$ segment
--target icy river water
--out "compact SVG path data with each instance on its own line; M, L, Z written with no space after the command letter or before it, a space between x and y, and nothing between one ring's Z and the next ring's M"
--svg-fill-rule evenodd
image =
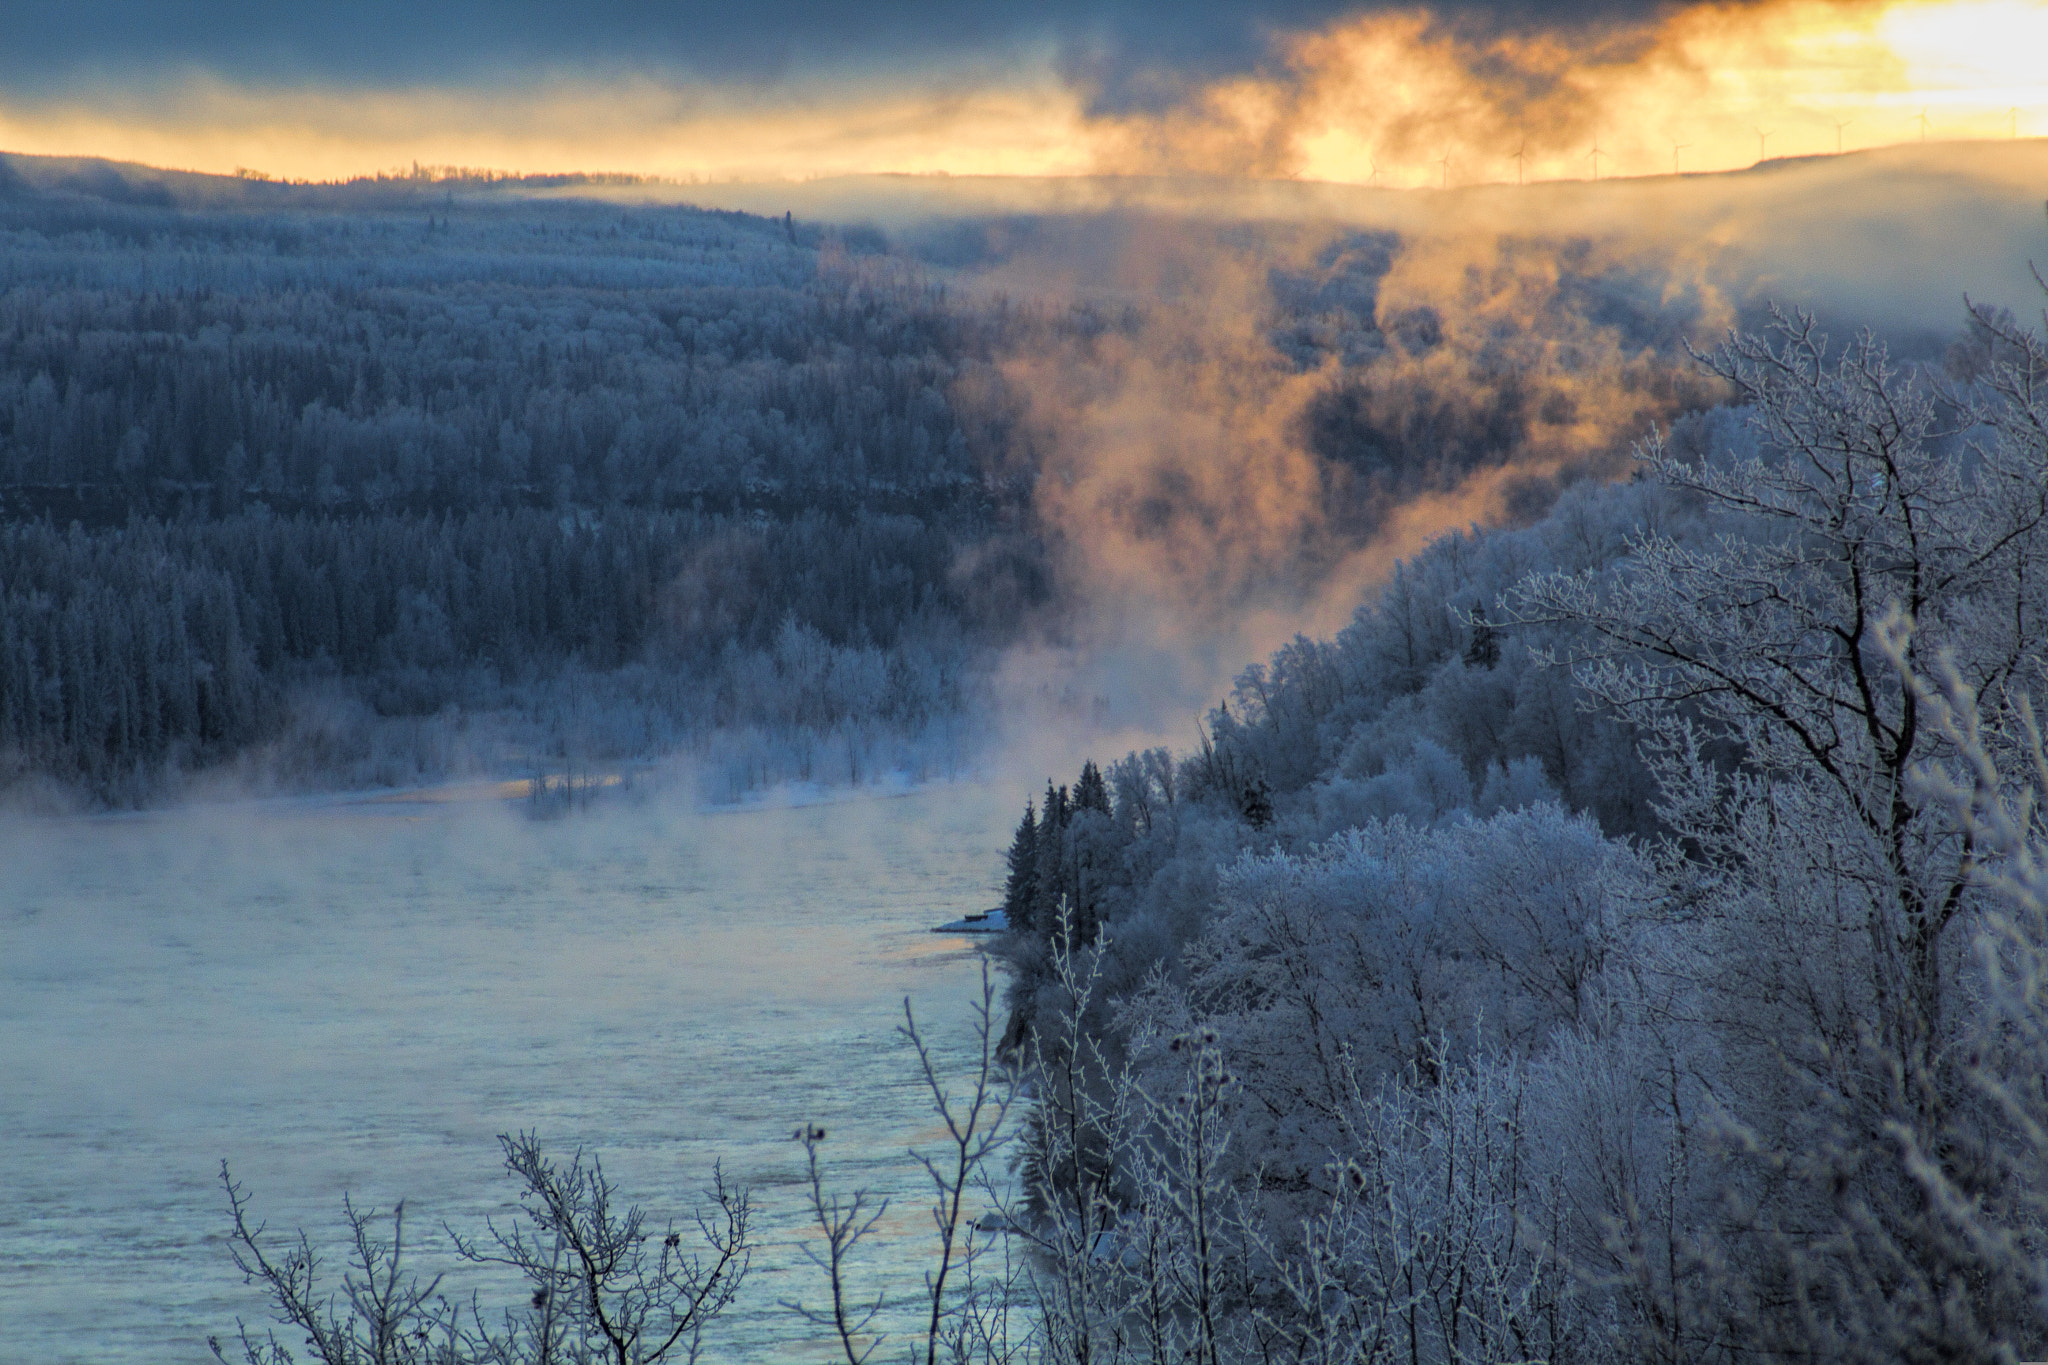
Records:
M742 1302L707 1340L712 1361L826 1359L815 1333L778 1301L822 1298L821 1279L800 1257L802 1151L788 1139L800 1121L825 1126L831 1183L898 1194L863 1276L914 1293L924 1212L906 1150L935 1136L898 1023L910 995L950 1065L964 1064L980 957L969 940L932 934L931 926L991 903L1013 794L955 786L898 797L703 814L630 803L547 823L499 803L398 801L200 808L138 817L0 823L0 1362L200 1362L207 1336L264 1320L263 1301L231 1268L218 1166L225 1157L273 1230L300 1228L337 1251L342 1192L383 1209L402 1198L425 1265L437 1259L437 1225L474 1226L511 1206L494 1135L529 1128L562 1153L580 1145L659 1222L683 1213L717 1162L755 1191L762 1244Z

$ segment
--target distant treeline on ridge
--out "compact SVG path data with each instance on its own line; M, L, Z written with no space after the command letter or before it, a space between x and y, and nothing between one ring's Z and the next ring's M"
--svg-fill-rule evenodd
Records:
M1069 527L1042 519L1035 484L1063 434L1018 386L1014 358L1053 353L1088 373L1106 342L1143 347L1150 314L1174 302L1015 302L946 283L1015 247L1118 226L1001 221L906 236L691 208L534 197L533 186L409 177L341 186L293 186L46 159L0 159L0 788L31 778L115 803L147 800L193 770L257 752L256 784L402 782L476 769L622 761L741 732L728 790L799 777L831 780L959 757L997 653L1029 631L1055 631L1083 586L1067 580ZM1591 358L1610 354L1629 414L1672 416L1711 399L1676 354L1681 321L1661 287L1584 251L1499 278L1521 321L1496 308L1472 326L1426 305L1380 317L1376 291L1401 245L1390 233L1341 232L1312 250L1277 226L1265 237L1192 227L1194 252L1272 251L1262 364L1317 382L1293 436L1324 465L1331 533L1357 543L1406 497L1454 488L1475 470L1526 462L1510 515L1536 517L1569 481L1615 473L1617 450L1559 456ZM419 738L427 717L464 725L483 713L518 718L451 748ZM1172 497L1170 469L1133 495ZM1244 363L1181 353L1174 364ZM948 738L921 748L937 715ZM1540 276L1547 305L1521 299Z

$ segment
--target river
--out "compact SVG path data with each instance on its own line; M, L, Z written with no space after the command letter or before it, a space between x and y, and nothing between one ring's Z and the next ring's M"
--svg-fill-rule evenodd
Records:
M823 1360L822 1342L780 1300L822 1298L822 1279L802 1261L801 1149L788 1139L798 1122L821 1124L833 1184L881 1189L900 1198L861 1269L873 1286L916 1292L925 1214L905 1148L935 1136L898 1023L911 995L950 1068L964 1065L980 958L970 940L931 934L929 927L992 903L1015 794L954 785L896 797L707 813L627 800L547 823L499 801L336 801L197 807L142 816L0 822L0 1360L45 1364L203 1361L207 1336L264 1320L264 1302L231 1268L218 1166L225 1157L274 1231L299 1227L338 1252L342 1193L384 1209L402 1198L425 1265L437 1258L443 1219L464 1230L512 1207L494 1135L529 1128L563 1154L581 1145L658 1223L683 1212L715 1163L756 1191L761 1246L742 1302L710 1334L710 1360Z

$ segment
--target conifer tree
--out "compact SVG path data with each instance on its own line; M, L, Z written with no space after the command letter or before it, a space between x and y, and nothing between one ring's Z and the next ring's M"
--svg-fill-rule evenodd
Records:
M1068 790L1063 786L1055 788L1048 782L1037 833L1035 886L1032 891L1032 923L1049 926L1057 921L1059 903L1069 889L1065 853L1067 827L1071 814Z
M1095 810L1106 816L1111 813L1110 799L1106 783L1097 765L1091 760L1085 762L1073 792L1073 805L1075 810Z
M1035 888L1038 830L1033 804L1029 800L1017 830L1007 856L1007 872L1004 896L1004 909L1007 925L1013 929L1029 930L1032 926L1033 894Z

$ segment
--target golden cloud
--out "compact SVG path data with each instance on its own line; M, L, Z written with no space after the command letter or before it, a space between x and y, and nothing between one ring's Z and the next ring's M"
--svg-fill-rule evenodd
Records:
M1170 113L1105 121L1092 130L1106 164L1121 168L1293 177L1411 188L1729 169L1777 156L1819 154L1916 140L2018 136L2048 116L2048 5L2035 0L1910 0L1889 4L1780 0L1766 4L1708 4L1677 10L1656 26L1572 33L1481 33L1444 21L1426 9L1376 13L1288 41L1277 72L1216 83Z
M1094 172L1289 177L1412 188L1726 169L1772 158L1922 140L2016 136L2048 130L2048 0L1770 0L1684 7L1655 22L1565 33L1479 31L1422 8L1379 12L1281 38L1269 69L1210 83L1164 114L1088 116L1048 51L934 75L763 90L570 76L465 89L250 88L199 75L40 100L0 99L0 147L31 153L102 156L225 173L244 166L291 178L334 179L420 163L528 171L617 171L685 180L801 179L862 172L1061 176Z

